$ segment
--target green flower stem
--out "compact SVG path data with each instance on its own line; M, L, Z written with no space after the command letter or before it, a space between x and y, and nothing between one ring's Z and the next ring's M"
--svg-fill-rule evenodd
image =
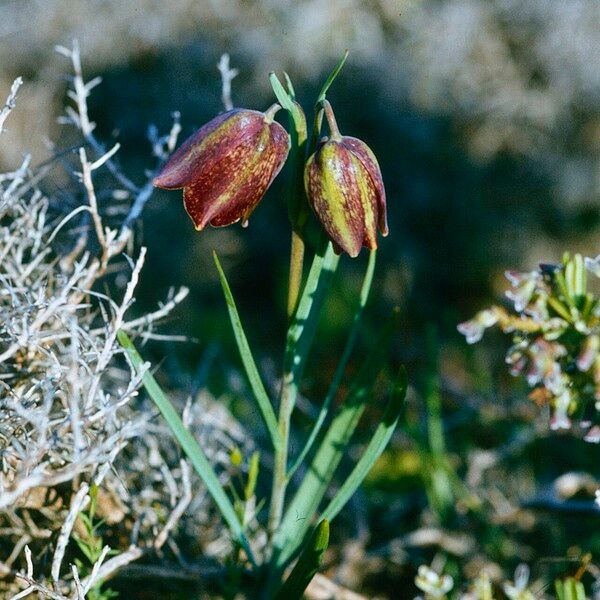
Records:
M369 296L376 262L377 251L373 250L370 254L367 268L360 293L359 307L355 314L351 331L330 385L316 421L305 445L293 464L288 471L288 480L292 477L307 455L313 446L329 412L332 403L346 368L349 359L355 344L359 331L363 313Z
M280 397L278 421L280 447L275 449L275 459L268 527L269 539L273 538L281 521L288 479L287 472L290 420L294 408L303 371L315 332L321 308L340 258L334 252L330 242L315 255L292 321L288 330L284 360L284 372Z
M270 509L269 512L268 531L269 539L271 542L279 527L282 516L288 479L286 474L288 455L290 421L294 402L293 398L294 394L292 387L292 382L287 373L283 383L280 403L279 418L279 432L282 444L278 451L275 452L275 459Z
M291 241L290 266L288 289L288 300L287 309L288 319L291 321L295 312L298 302L302 280L304 253L305 247L304 242L301 236L296 230L292 230Z
M306 159L315 151L319 138L322 126L323 119L324 115L324 110L321 104L320 104L315 107L315 114L313 123L313 127L311 136L310 141L307 145Z
M329 101L323 99L323 107L325 112L325 116L330 130L330 139L340 142L342 139L333 110Z

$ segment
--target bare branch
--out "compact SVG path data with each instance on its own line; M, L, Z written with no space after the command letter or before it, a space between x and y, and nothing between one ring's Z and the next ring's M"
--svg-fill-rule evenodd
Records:
M230 59L229 54L226 53L221 55L221 57L217 67L220 72L222 80L222 100L225 110L232 110L234 106L231 96L231 82L239 73L239 69L230 69Z
M51 568L51 572L52 578L57 582L60 578L60 569L66 548L77 516L89 501L89 495L88 497L89 488L88 484L83 483L78 491L72 500L68 514L63 524L56 546Z
M0 135L3 131L3 125L11 111L13 110L16 105L16 101L17 93L19 89L23 82L22 78L20 76L13 81L9 95L4 106L0 111Z

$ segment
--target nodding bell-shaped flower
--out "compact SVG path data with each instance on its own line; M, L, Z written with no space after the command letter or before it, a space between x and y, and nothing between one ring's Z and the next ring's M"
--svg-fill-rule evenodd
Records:
M352 257L356 257L363 246L372 249L377 248L377 230L384 236L388 233L386 210L386 200L384 187L379 165L373 153L365 143L355 138L340 135L330 104L326 101L323 105L331 134L329 138L324 138L318 145L314 153L307 162L304 175L306 194L314 211L332 242L337 253L345 251Z
M275 104L264 113L252 110L234 109L217 116L186 140L167 162L152 183L157 187L168 189L183 189L184 206L197 230L201 230L208 224L215 226L226 226L241 220L244 227L249 217L284 164L290 147L289 135L284 128L272 119L281 106Z

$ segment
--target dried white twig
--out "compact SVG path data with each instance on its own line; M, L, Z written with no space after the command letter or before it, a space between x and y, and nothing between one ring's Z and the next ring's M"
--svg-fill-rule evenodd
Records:
M239 74L239 70L230 68L230 59L229 54L226 53L221 55L221 57L217 67L221 75L222 81L222 101L226 111L232 110L234 106L231 96L231 81Z
M157 550L161 548L189 505L192 499L192 494L190 476L190 470L189 463L184 460L180 460L181 477L183 488L183 493L175 508L171 512L165 526L156 539L154 545Z
M75 586L75 600L85 600L85 592L80 580L78 571L76 565L71 565L71 569L74 582Z
M222 552L231 550L222 525L213 525L209 515L210 503L205 493L193 495L189 464L180 461L180 452L162 421L153 420L154 406L137 397L142 375L126 368L115 336L120 328L142 337L161 337L152 330L189 294L187 288L169 292L165 301L151 314L127 318L146 255L143 247L134 262L124 252L131 242L132 229L152 191L151 177L138 187L122 174L114 161L118 145L107 152L94 136L95 126L88 113L87 98L99 79L84 82L77 44L71 49L58 49L71 60L75 74L69 96L74 103L63 120L79 128L86 145L78 149L80 179L73 178L72 201L67 216L52 222L53 202L36 187L58 162L32 170L28 156L17 170L0 174L0 447L0 537L13 549L0 568L2 573L22 568L15 581L0 578L0 596L17 599L32 596L54 600L79 600L124 565L169 543L177 553L173 540L181 519L211 532L211 539L223 539ZM108 560L108 546L98 561L79 569L63 568L70 557L70 541L78 514L84 509L92 482L98 487L96 514L136 542ZM234 442L245 448L246 441L240 426L225 409L206 396L186 410L186 425L205 446L205 451L214 463L229 463L227 450ZM149 136L158 169L175 147L180 128L177 113L171 130L163 137L150 127ZM109 270L127 277L124 291L110 296L99 291ZM35 568L32 556L48 555L47 544L55 544L51 565ZM102 204L105 196L130 203L111 215ZM113 190L99 172L109 169L119 187ZM88 230L94 231L99 244L88 245ZM70 483L75 494L65 494L59 484ZM15 86L7 106L14 106ZM221 468L224 482L229 475ZM83 196L85 205L76 205ZM44 583L52 575L52 585Z
M83 580L82 584L85 590L91 589L97 582L102 581L126 565L140 558L143 554L143 550L136 546L130 546L130 548L117 556L105 562L93 575L93 580L91 575Z
M83 483L78 491L72 499L70 509L61 529L52 562L51 571L52 578L57 582L60 578L60 570L66 547L70 538L75 521L78 515L89 501L89 487L87 483Z
M96 585L101 579L99 575L100 570L110 550L110 546L104 546L102 551L98 559L94 564L90 575L85 581L82 585L83 593L84 595L88 593L90 589Z
M22 78L20 76L13 81L9 95L4 106L0 111L0 133L2 133L4 129L3 128L4 123L10 113L14 108L16 104L17 93L19 89L23 82Z

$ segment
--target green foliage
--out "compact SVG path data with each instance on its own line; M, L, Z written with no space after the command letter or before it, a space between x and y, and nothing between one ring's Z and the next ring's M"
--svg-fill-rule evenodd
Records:
M92 485L89 492L90 500L87 512L80 512L78 518L83 527L83 533L79 534L75 532L72 536L78 547L87 560L86 562L76 558L75 563L81 577L89 575L95 563L100 559L105 546L100 531L104 524L104 520L96 520L95 516L97 505L97 500L98 490L96 486ZM87 595L88 600L107 600L118 597L119 594L109 588L103 589L104 582L100 581L94 587L90 589ZM116 554L114 551L109 551L107 555Z
M364 310L369 296L376 262L376 250L370 253L368 266L364 277L359 300L359 306L355 313L352 327L341 357L328 389L326 396L309 436L302 450L288 471L288 478L291 478L297 469L302 463L311 449L327 417L339 386L344 374L358 335Z
M318 570L329 543L329 521L323 518L317 526L303 548L297 562L292 571L278 593L275 596L274 600L297 600L301 598L303 593Z
M142 377L143 384L150 397L159 409L180 445L191 461L196 471L205 484L210 494L218 507L232 534L246 552L250 561L254 562L253 555L244 533L243 528L232 504L220 483L218 477L200 446L183 424L173 405L164 393L151 373L146 370ZM144 362L126 333L121 330L118 334L118 338L134 368L139 373L144 369Z
M278 447L281 443L280 435L277 426L277 420L267 393L257 368L240 319L232 293L216 252L214 252L213 257L218 270L221 283L226 300L231 322L242 361L253 392L262 416L272 441L273 447Z
M298 489L285 514L283 521L275 539L276 563L279 567L283 566L296 552L330 484L336 469L342 459L362 414L372 398L372 390L375 377L381 372L397 323L397 313L393 314L384 328L383 333L357 375L346 399L336 413L318 448Z
M584 586L582 582L575 579L571 577L561 580L555 580L555 588L557 600L586 600L586 594Z
M405 369L401 366L396 380L392 383L389 400L381 419L360 459L333 498L321 514L322 519L331 520L335 518L364 480L392 437L400 418L407 387L407 377Z

